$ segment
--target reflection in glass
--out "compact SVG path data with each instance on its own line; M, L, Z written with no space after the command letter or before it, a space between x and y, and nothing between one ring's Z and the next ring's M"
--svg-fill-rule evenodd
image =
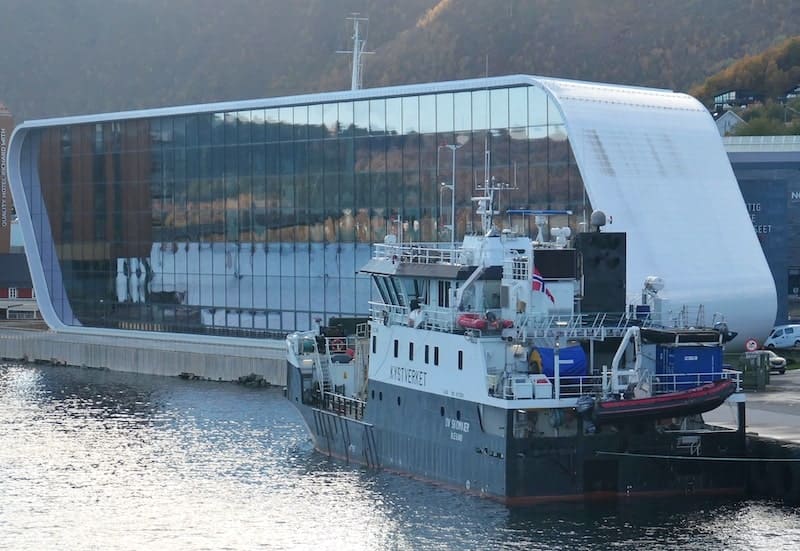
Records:
M382 99L378 100L370 100L369 104L370 114L370 135L384 135L386 128L386 101Z
M369 101L358 101L353 104L355 130L355 135L361 135L369 133L370 116Z
M331 136L335 137L340 132L338 114L338 103L327 103L322 106L323 112L323 123L325 127L325 137Z
M528 99L528 87L516 87L508 90L508 102L509 128L523 128L529 126L527 121L528 113L527 103Z
M489 111L490 107L489 102L489 92L486 90L478 90L473 92L472 93L472 127L474 131L476 131L489 128Z
M485 151L490 151L490 176L513 185L501 199L503 207L569 209L576 214L557 221L576 230L591 210L561 116L543 90L534 86L363 100L184 115L38 129L38 172L45 211L32 203L32 214L47 216L57 258L43 260L48 287L58 314L66 323L102 327L245 336L278 336L293 330L313 327L313 318L363 315L370 282L354 273L369 259L370 245L402 230L407 239L449 241L449 212L443 212L441 182L456 177L456 239L478 227L471 198L485 178ZM524 220L498 216L499 226L528 229ZM441 144L458 144L454 167L449 149L440 150ZM37 239L43 240L42 224L35 224Z
M436 110L437 116L436 131L439 133L448 133L454 130L453 96L450 92L436 95Z
M419 98L416 96L412 96L402 98L403 134L410 134L419 133Z
M387 133L396 134L401 134L403 125L402 122L402 98L390 98L386 100L386 129Z
M496 129L504 129L508 127L509 116L508 113L509 108L508 93L508 89L495 89L490 91L490 106L491 128Z
M338 104L339 124L340 133L343 134L353 136L353 131L354 118L353 109L353 102L341 102Z
M472 111L471 104L472 94L469 92L458 92L453 95L454 101L454 129L456 132L461 131L468 131L472 130L472 124L471 119Z
M436 97L433 95L424 95L419 97L419 117L420 133L436 133Z
M548 99L546 93L541 88L535 87L528 87L528 124L531 126L539 126L547 124L548 110Z

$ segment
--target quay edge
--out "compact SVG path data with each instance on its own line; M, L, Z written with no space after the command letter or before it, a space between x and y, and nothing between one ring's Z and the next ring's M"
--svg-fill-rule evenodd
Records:
M135 336L118 337L22 329L2 324L0 328L0 357L5 361L21 361L94 368L161 376L179 376L187 374L194 378L218 381L234 381L241 377L253 374L260 375L271 385L284 386L286 382L285 353L282 340L226 339L225 343L212 342L200 343L183 339L181 335L169 335L170 340L155 338L145 333ZM237 342L248 340L248 345Z

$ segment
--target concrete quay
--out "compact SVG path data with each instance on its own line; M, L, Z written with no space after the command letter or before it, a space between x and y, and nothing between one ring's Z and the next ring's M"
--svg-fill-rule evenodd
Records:
M4 360L49 363L166 376L187 376L218 381L234 381L241 377L253 374L260 375L270 384L284 386L286 382L286 362L283 341L267 339L256 341L252 339L231 339L225 343L213 342L212 337L206 342L181 340L180 336L170 335L171 339L149 338L142 334L125 338L75 333L60 333L48 330L39 323L13 322L0 322L0 357Z
M766 390L759 392L746 392L746 420L748 466L747 483L748 495L752 497L782 500L785 504L800 505L800 370L792 370L783 375L772 375ZM725 403L718 408L702 416L707 423L728 428L736 428L736 404Z
M746 392L746 431L750 434L796 444L800 447L800 370L791 370L782 375L772 374L766 390L761 392L751 391ZM731 428L736 428L736 404L726 403L718 408L703 415L704 420L709 424Z

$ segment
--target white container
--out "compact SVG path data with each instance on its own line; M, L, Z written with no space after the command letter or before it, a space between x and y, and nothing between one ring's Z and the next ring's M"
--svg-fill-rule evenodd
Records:
M553 396L553 385L545 375L538 374L540 375L532 375L531 377L536 399L551 399Z

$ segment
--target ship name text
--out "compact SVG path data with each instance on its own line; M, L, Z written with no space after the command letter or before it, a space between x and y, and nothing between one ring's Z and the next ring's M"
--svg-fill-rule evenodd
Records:
M402 367L392 366L390 370L390 379L409 385L426 386L427 372L420 370Z
M450 430L450 439L455 441L462 442L464 433L468 433L470 428L469 422L464 421L447 417L445 417L445 428Z

